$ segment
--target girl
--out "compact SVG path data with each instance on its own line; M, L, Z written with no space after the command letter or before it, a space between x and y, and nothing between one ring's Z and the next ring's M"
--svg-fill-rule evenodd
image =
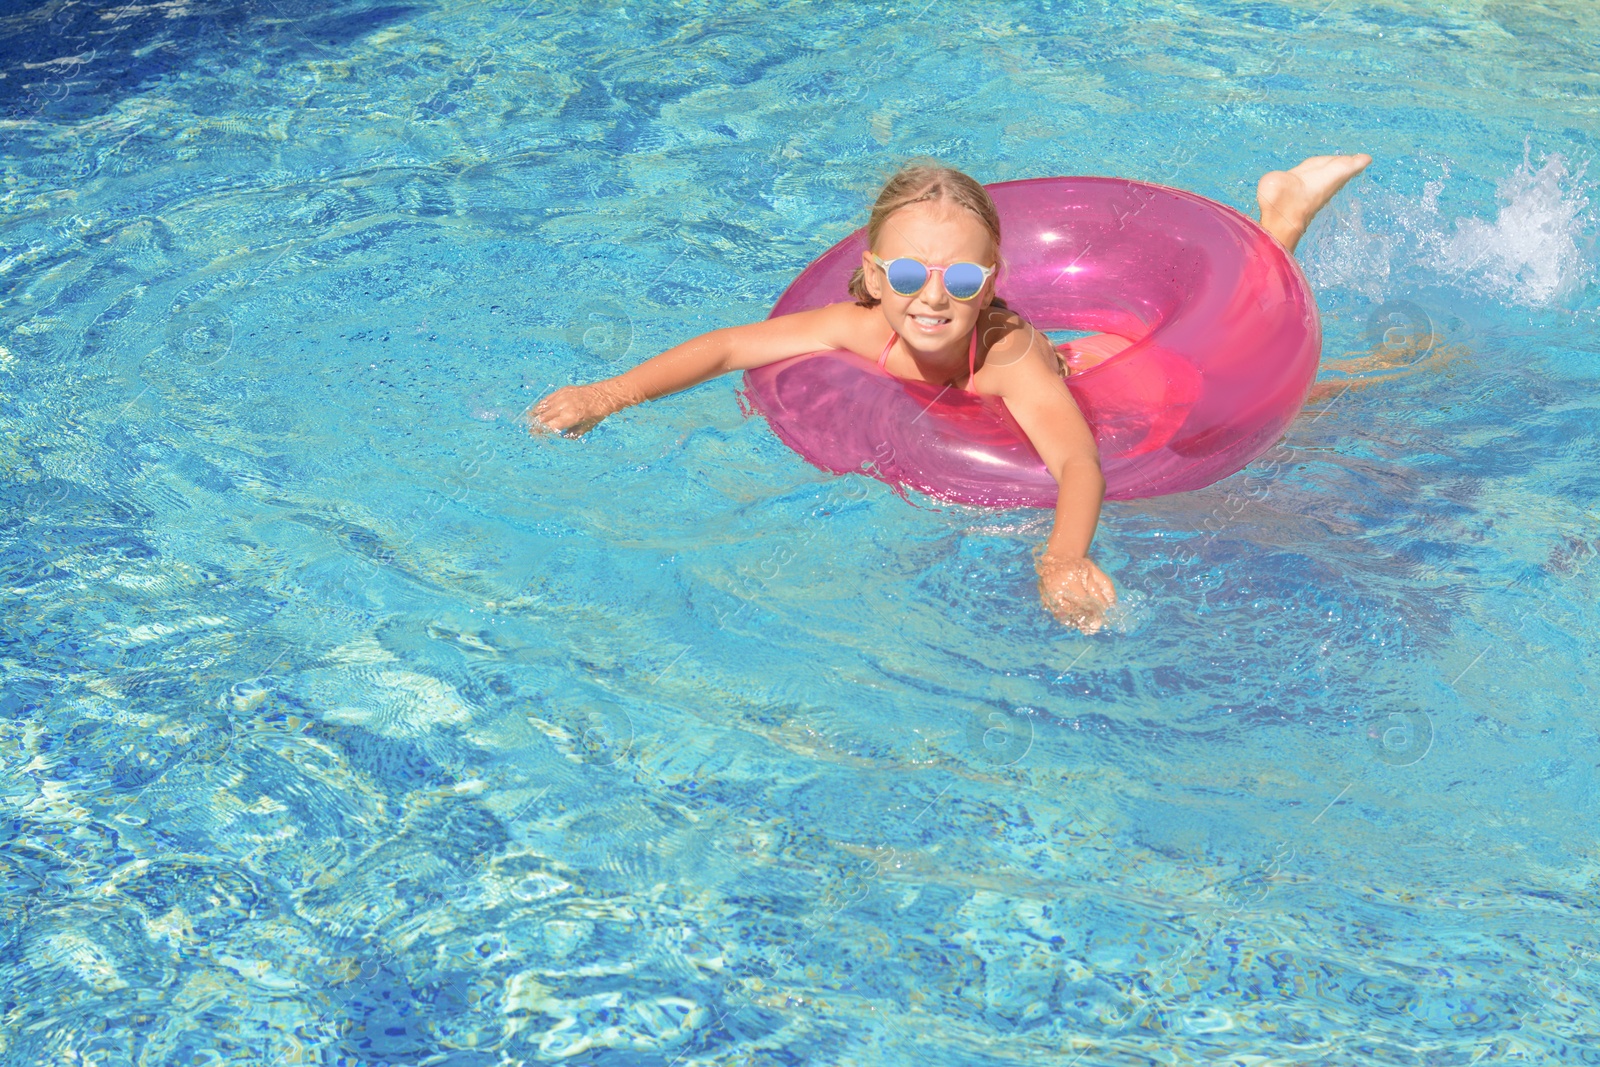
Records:
M610 414L731 371L750 369L814 351L844 350L874 361L896 376L1001 397L1059 484L1054 526L1037 560L1042 603L1059 619L1088 633L1099 629L1116 594L1109 578L1087 557L1105 492L1094 438L1064 382L1067 367L1050 341L995 298L1002 235L997 210L981 184L964 174L938 165L906 166L887 181L874 204L867 227L868 248L849 286L853 301L716 331L685 342L612 379L558 390L533 407L531 429L580 435ZM1262 226L1291 252L1313 217L1346 182L1371 162L1368 155L1311 157L1288 172L1269 172L1257 184ZM1080 368L1107 358L1127 342L1101 335L1071 342Z

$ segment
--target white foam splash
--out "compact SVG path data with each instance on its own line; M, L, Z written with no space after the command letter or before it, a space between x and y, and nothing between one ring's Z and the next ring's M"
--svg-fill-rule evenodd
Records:
M1532 307L1544 307L1581 288L1593 276L1593 268L1578 247L1577 238L1590 220L1586 213L1589 202L1581 187L1585 167L1571 174L1562 155L1552 153L1536 171L1526 153L1523 163L1497 188L1500 209L1493 224L1473 217L1456 221L1454 233L1437 241L1430 265L1489 295L1509 297L1515 303Z
M1375 301L1392 296L1391 283L1420 269L1441 276L1448 282L1499 301L1532 308L1549 307L1576 292L1595 278L1595 266L1581 245L1594 223L1586 193L1585 166L1572 171L1560 154L1549 154L1536 168L1526 150L1523 162L1497 186L1498 213L1493 221L1472 217L1443 220L1437 203L1449 177L1448 167L1440 178L1426 184L1421 197L1410 199L1369 192L1337 201L1333 214L1319 230L1306 256L1307 275L1317 288L1354 290Z

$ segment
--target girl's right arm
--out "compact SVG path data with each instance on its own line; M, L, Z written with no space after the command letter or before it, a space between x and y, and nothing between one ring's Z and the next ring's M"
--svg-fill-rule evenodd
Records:
M752 369L801 354L838 349L860 350L863 327L872 314L852 303L843 303L703 334L658 355L618 376L586 385L561 388L539 402L531 412L530 428L535 431L557 431L573 437L586 431L606 417L625 408L681 390L730 371Z

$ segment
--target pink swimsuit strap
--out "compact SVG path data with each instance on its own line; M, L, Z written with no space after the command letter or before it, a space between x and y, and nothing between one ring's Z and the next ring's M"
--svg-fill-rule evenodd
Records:
M977 341L977 332L974 328L969 345L969 377L964 391L970 393L976 392L972 387L972 381L975 374L975 364ZM885 369L888 356L894 345L899 339L899 334L891 330L891 335L883 349L878 360L878 369Z

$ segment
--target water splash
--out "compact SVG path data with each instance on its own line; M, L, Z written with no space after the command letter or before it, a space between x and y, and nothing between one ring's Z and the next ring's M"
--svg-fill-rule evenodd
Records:
M1332 218L1332 225L1320 233L1306 262L1306 273L1316 290L1354 290L1377 302L1386 296L1394 253L1395 238L1387 234L1370 230L1366 225L1361 200L1352 199L1348 206L1338 210Z
M1536 168L1526 148L1523 162L1497 186L1498 211L1493 221L1471 216L1445 221L1438 204L1450 175L1448 167L1414 199L1370 192L1346 200L1317 234L1306 258L1307 274L1317 288L1353 290L1375 301L1388 298L1396 280L1442 281L1514 306L1546 308L1582 289L1595 275L1595 264L1585 250L1585 236L1596 223L1590 211L1584 165L1572 171L1563 156L1551 153ZM1418 272L1435 274L1433 279L1410 278Z
M1578 238L1593 220L1587 213L1589 202L1583 191L1584 166L1570 173L1562 155L1552 153L1536 171L1525 150L1524 162L1496 189L1501 206L1493 224L1476 218L1457 219L1454 233L1438 240L1429 265L1487 295L1504 296L1520 306L1545 307L1582 288L1593 277L1593 267L1578 246Z

